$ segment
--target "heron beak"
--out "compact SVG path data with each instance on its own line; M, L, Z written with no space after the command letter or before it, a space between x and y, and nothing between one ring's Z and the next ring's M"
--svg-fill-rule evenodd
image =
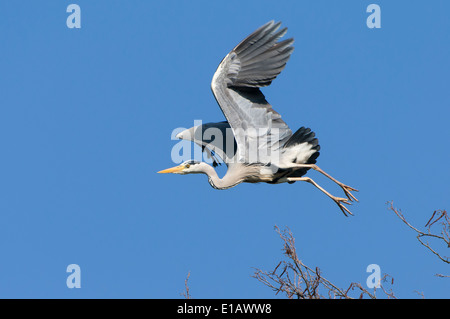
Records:
M176 173L181 172L184 168L183 164L178 166L174 167L163 170L162 170L156 173Z

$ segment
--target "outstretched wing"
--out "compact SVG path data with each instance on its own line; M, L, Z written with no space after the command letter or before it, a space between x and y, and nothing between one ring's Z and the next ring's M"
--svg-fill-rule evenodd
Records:
M270 150L280 146L293 134L281 117L266 100L259 88L270 85L273 81L284 68L293 50L293 38L278 42L281 37L285 35L287 27L278 31L281 24L270 21L251 34L239 44L223 59L213 77L211 88L216 99L231 127L237 143L237 161L249 163L258 162L270 162L269 158L263 156L253 157L255 150L260 154L270 154Z

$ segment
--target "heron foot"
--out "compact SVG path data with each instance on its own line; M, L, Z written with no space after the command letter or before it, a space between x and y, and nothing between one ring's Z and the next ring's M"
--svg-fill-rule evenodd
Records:
M341 187L345 194L348 199L348 200L353 201L359 202L357 198L350 192L354 191L352 192L358 192L358 190L351 187L342 183L339 183L337 184Z
M344 184L340 185L345 191L348 198L342 198L334 196L329 193L310 178L308 177L290 177L292 178L288 178L288 181L294 182L295 181L304 181L310 183L319 189L336 203L346 217L348 217L347 213L348 214L353 216L353 215L350 211L344 204L347 205L351 205L352 200L351 197L352 197L357 201L355 197L349 192L352 191L358 191Z
M316 165L314 164L297 164L296 167L301 168L308 167L306 168L311 168L327 177L333 181L342 188L347 198L352 202L354 201L359 202L358 199L350 192L358 192L358 190L342 183L331 176Z
M348 216L347 213L353 216L353 215L350 211L344 204L349 205L351 205L351 199L349 202L349 199L336 197L333 196L332 199L339 207L343 213L346 217Z

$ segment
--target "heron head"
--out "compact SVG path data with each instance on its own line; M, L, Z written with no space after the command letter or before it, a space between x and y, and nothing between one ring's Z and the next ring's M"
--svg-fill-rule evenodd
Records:
M198 173L203 173L202 164L202 162L197 161L193 160L189 160L177 166L160 171L157 173L171 173L185 175L185 174Z

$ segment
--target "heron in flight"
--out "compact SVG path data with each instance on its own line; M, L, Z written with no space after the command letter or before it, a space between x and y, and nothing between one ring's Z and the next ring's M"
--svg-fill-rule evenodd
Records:
M315 164L319 154L320 147L314 133L308 128L302 127L294 133L266 100L260 88L268 86L283 70L293 50L293 38L279 41L285 34L288 28L279 29L282 22L270 21L256 30L241 42L223 59L213 77L211 85L212 91L227 121L216 123L209 123L196 126L179 133L176 138L192 141L200 146L210 156L214 158L213 166L217 165L215 155L219 156L228 167L227 173L220 179L213 167L204 162L189 160L175 167L164 170L157 173L194 174L207 174L210 185L216 189L227 189L244 182L251 183L264 182L274 184L304 181L312 184L334 201L345 215L352 214L346 206L357 200L352 192L357 190L338 181L322 170ZM304 176L310 168L324 175L340 186L347 198L333 196L309 177ZM212 130L214 134L205 134Z

